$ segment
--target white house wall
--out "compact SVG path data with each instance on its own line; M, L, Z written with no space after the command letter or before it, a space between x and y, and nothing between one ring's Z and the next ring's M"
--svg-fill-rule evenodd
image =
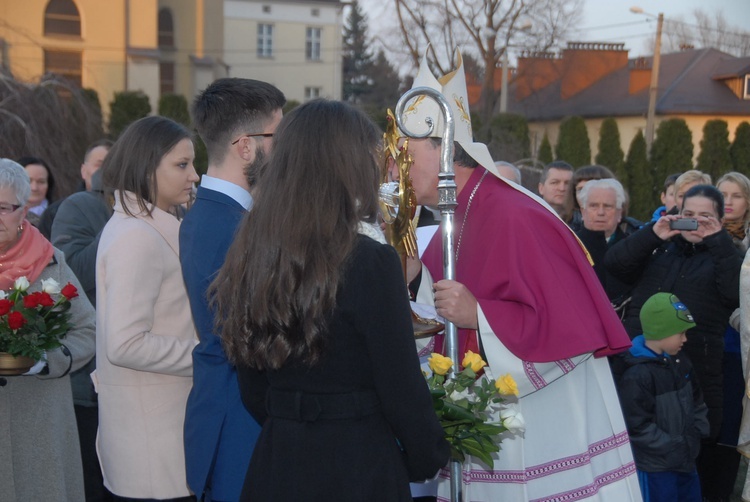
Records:
M224 60L229 67L229 76L263 80L278 86L289 100L306 101L305 88L318 88L322 97L341 100L342 73L341 58L342 17L340 5L332 5L321 2L261 2L245 0L226 0L224 6ZM273 25L273 46L272 57L262 58L257 57L257 30L260 23ZM317 61L307 60L305 52L307 27L321 28L321 59ZM264 12L263 6L270 6L270 12ZM318 16L312 16L313 9L319 12Z

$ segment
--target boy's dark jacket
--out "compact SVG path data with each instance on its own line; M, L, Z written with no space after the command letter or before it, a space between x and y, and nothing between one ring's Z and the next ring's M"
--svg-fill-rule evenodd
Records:
M624 371L617 380L620 399L632 446L637 468L647 472L692 472L695 468L695 459L699 453L701 437L707 437L709 433L707 410L698 385L695 381L691 363L682 352L672 357L666 354L659 355L645 346L645 339L642 335L635 338L629 351L621 355L621 361Z

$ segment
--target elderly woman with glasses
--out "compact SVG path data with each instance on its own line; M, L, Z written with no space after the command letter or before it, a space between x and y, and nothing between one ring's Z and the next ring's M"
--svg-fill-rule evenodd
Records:
M86 364L94 356L95 334L95 316L93 308L84 295L71 301L70 322L72 327L62 340L63 346L46 352L44 357L26 374L15 376L0 376L0 451L3 455L3 467L0 471L0 488L3 500L84 500L84 487L78 439L69 374ZM42 280L53 279L62 286L69 283L80 289L77 279L65 262L63 254L52 246L26 219L31 188L28 175L20 165L10 159L0 159L0 289L7 291L12 288L16 279L25 276L31 284L28 291L42 291Z

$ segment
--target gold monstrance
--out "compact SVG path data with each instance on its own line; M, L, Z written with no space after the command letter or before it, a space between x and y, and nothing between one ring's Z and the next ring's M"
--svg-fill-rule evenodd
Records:
M387 126L384 134L382 176L382 182L379 195L382 216L385 222L385 234L387 242L395 248L401 260L404 277L406 282L406 264L408 258L417 258L418 251L413 219L416 211L416 198L409 174L413 159L408 153L408 139L405 139L402 148L398 146L399 136L394 115L390 109L387 112ZM415 337L419 338L432 336L444 330L444 325L438 321L422 318L412 311L412 319ZM398 169L399 177L399 182L390 181L389 171L392 164Z

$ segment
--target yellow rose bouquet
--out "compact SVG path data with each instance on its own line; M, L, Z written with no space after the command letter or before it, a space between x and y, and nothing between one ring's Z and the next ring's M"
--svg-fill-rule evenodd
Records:
M486 377L478 377L478 373L488 364L477 354L468 351L462 362L463 370L455 373L454 378L447 377L453 366L452 360L434 352L427 362L433 374L426 376L428 385L433 398L433 405L451 447L452 458L463 462L466 455L472 455L492 468L494 464L491 454L500 451L500 435L506 431L521 432L524 428L523 418L513 405L503 405L506 400L503 396L518 395L517 384L509 374L500 377L494 381ZM500 409L499 422L491 422L492 412Z

